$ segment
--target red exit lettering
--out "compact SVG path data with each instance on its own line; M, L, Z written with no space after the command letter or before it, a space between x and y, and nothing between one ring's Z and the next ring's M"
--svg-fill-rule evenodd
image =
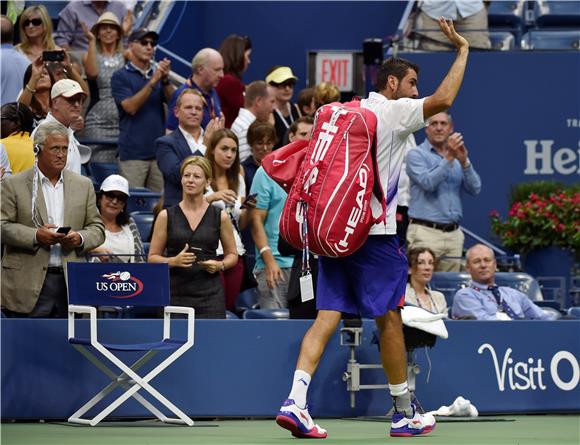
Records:
M324 59L322 62L322 71L321 75L322 81L330 82L336 85L340 88L344 88L347 86L349 67L349 60L345 60Z

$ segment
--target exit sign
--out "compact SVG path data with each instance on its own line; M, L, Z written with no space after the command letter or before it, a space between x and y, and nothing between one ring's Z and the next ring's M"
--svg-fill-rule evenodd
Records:
M316 69L315 74L316 84L323 82L329 82L335 84L341 92L348 92L353 91L354 64L353 62L354 58L352 52L320 52L316 54Z

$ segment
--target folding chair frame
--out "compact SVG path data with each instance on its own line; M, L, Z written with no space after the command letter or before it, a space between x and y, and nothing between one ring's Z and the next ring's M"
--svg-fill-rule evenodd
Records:
M84 345L73 343L73 346L113 381L98 393L77 411L69 417L68 421L72 423L96 425L132 396L160 420L167 423L182 424L193 426L194 422L170 401L148 383L158 375L185 352L194 345L194 323L195 313L193 308L170 306L164 307L163 334L163 340L170 339L171 319L171 314L187 314L187 341L172 353L144 377L141 377L135 372L155 356L158 351L150 350L130 366L128 366L98 341L97 328L97 311L95 307L82 305L69 305L68 313L68 340L75 339L75 314L89 314L90 320L90 345L122 371L119 375L114 372ZM117 387L123 387L126 391L92 419L86 419L81 417ZM166 416L140 394L137 392L142 388L178 417L170 418Z

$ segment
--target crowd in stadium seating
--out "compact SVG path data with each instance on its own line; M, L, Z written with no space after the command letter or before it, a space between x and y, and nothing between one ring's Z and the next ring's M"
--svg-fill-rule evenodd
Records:
M13 280L2 280L3 308L13 316L63 316L64 267L69 260L84 260L87 253L93 254L92 261L146 261L170 263L173 304L195 306L199 317L224 318L226 309L233 312L247 274L255 274L260 308L285 308L294 305L299 317L315 318L315 307L300 311L298 280L302 255L280 248L278 222L287 195L260 167L263 156L291 141L310 138L316 108L341 99L337 86L325 83L299 91L297 104L293 102L296 77L289 66L274 66L260 79L245 85L242 77L250 62L252 44L247 36L229 35L217 50L204 47L192 59L192 75L176 88L170 78L170 60L153 61L153 54L160 35L148 29L132 27L132 14L119 2L70 2L61 14L57 32L53 38L51 18L43 5L26 8L19 17L20 43L14 47L12 20L2 15L2 65L10 63L10 74L2 70L2 240L6 249L2 260L2 275L23 267L27 257L34 257L35 286L18 289ZM460 188L477 195L482 184L469 159L460 133L454 133L449 114L434 115L424 143L408 152L407 172L410 178L409 239L410 281L407 290L408 302L435 313L448 313L445 298L428 286L440 256L462 256L463 236L457 225L461 217ZM129 213L128 202L135 189L144 187L160 196L159 215L155 223L149 253L147 240ZM92 177L97 194L86 189L87 178L99 163L114 163L119 171L99 183ZM16 207L18 197L10 195L27 177L40 187ZM68 181L84 193L77 206L67 207ZM452 199L454 208L442 210L432 193ZM57 227L70 226L68 234L54 232ZM456 260L448 270L459 270L461 264Z

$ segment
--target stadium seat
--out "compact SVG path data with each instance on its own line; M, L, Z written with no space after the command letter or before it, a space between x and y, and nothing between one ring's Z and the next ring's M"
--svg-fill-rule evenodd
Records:
M111 265L104 263L68 263L67 268L69 297L68 316L68 342L113 381L69 417L68 422L95 426L131 397L133 398L163 422L192 426L194 422L149 383L177 359L194 345L194 326L195 312L193 308L170 306L169 277L168 266L164 264L125 264L123 272L111 272ZM123 295L124 301L130 301L133 307L164 307L163 336L160 341L141 343L106 343L99 341L97 328L106 329L107 324L97 324L97 306L116 305L119 301L119 293L133 291L125 288L129 285L139 286L140 282L139 298L132 298L135 294ZM187 315L187 333L186 338L171 337L171 318L173 314ZM123 389L123 393L92 418L82 417L115 389ZM162 351L171 351L169 355L144 376L138 375L136 371ZM143 396L143 391L149 394L177 417L169 418ZM134 355L122 356L126 352L140 352L145 355L135 361ZM88 314L89 320L81 320L77 323L74 318L78 314L83 315ZM118 375L110 368L111 364L122 372ZM90 330L87 337L85 328L88 321ZM77 335L76 324L82 325L78 331L84 334ZM83 376L82 372L74 382L82 381ZM121 359L126 357L130 366ZM114 282L123 286L111 286ZM109 286L103 287L103 280Z
M129 215L134 219L140 234L143 242L148 243L150 242L150 236L153 223L154 217L153 213L149 212L133 212Z
M525 294L533 301L543 301L543 294L537 280L527 273L517 272L498 272L495 276L495 281L498 286L505 286L514 288Z
M130 196L127 203L127 207L129 212L152 212L154 208L161 198L161 194L150 190L146 188L130 188L129 190Z
M469 274L465 272L434 272L430 287L434 290L444 293L449 308L452 307L454 295L459 289L467 287L471 281L471 278Z
M103 181L107 177L113 174L119 174L119 168L117 163L90 162L89 165L89 170L94 182L99 186Z
M289 319L289 310L285 308L280 309L251 309L244 311L243 315L243 319Z
M523 36L521 44L522 49L531 50L580 50L580 30L531 30Z
M578 1L563 1L541 0L533 2L534 6L534 16L536 26L543 28L550 27L550 28L567 27L576 27L580 26L580 6Z
M249 309L254 309L258 308L258 303L257 292L256 288L250 288L240 293L236 300L235 305L236 313L240 314Z
M570 307L567 312L568 317L578 319L580 319L580 307L576 306L572 306L574 307Z
M514 49L516 40L514 36L511 32L507 31L490 31L489 33L491 44L491 49L499 51L508 51Z
M239 317L234 313L230 311L226 310L226 319L239 319Z
M150 246L150 242L143 242L144 252L145 255L147 256L149 252Z
M518 0L514 1L498 1L490 2L488 9L488 24L490 28L500 27L504 28L507 27L511 27L515 28L521 26L525 18L524 16L525 12L525 6L526 2L523 0Z

